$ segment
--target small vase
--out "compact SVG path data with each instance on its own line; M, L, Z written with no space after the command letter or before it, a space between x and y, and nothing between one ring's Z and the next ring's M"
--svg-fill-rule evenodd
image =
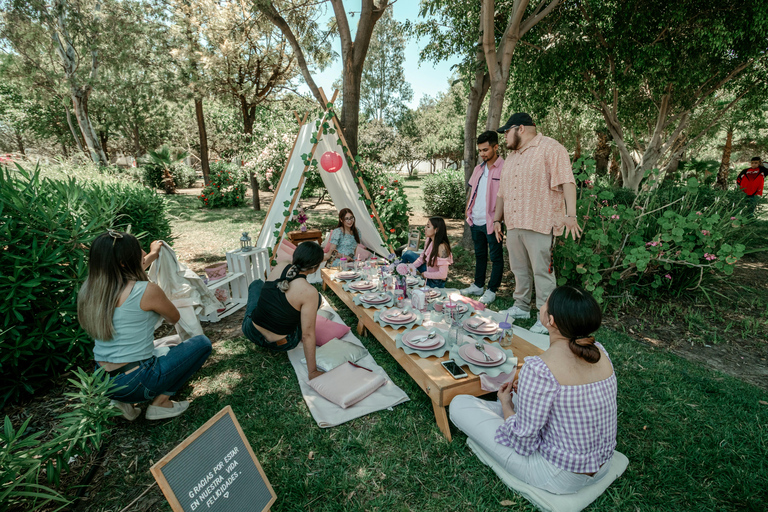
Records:
M404 298L408 298L408 291L407 287L406 276L397 276L396 279L396 289L404 291L403 292L403 296Z
M308 228L307 228L306 224L301 224L300 229L301 232L306 232Z

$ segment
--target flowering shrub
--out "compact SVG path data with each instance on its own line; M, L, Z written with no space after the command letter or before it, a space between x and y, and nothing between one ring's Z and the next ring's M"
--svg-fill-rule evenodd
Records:
M255 173L258 181L260 190L265 191L273 191L276 187L278 182L287 162L288 157L296 134L289 132L284 132L280 135L276 129L271 133L253 144L262 144L264 139L269 141L263 148L254 148L253 156L248 159L244 166L246 170Z
M618 204L611 188L595 185L591 188L581 187L578 199L578 219L585 231L578 241L559 239L555 255L555 266L559 284L574 282L589 290L600 300L606 292L612 294L626 292L643 295L654 295L661 292L682 293L690 292L722 276L731 274L737 261L745 252L740 228L745 220L740 202L727 193L701 189L696 178L690 178L685 185L665 185L655 190L641 191L631 204ZM594 161L586 161L587 172L594 168ZM583 182L588 175L584 174L576 180Z
M411 209L400 180L385 174L375 181L382 183L377 186L368 185L368 189L374 201L375 208L389 238L387 242L396 248L407 243L409 228L409 214ZM364 201L368 206L369 202L363 197ZM374 219L374 224L378 223Z
M202 191L198 197L204 207L215 208L241 206L245 204L246 182L245 183L246 175L237 166L220 162L211 165L210 174L210 183Z

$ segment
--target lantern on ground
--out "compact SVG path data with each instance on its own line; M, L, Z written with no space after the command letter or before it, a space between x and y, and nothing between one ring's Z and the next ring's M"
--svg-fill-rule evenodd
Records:
M248 252L252 250L253 248L251 244L251 239L250 235L249 237L247 232L243 232L241 238L240 237L241 252Z
M322 155L320 162L323 169L330 173L334 173L341 169L343 162L342 156L338 153L333 151L328 151Z

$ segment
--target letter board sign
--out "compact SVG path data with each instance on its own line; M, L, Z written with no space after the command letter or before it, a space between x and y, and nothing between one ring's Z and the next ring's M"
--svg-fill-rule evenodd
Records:
M218 413L150 469L174 512L241 512L264 511L269 509L277 498L262 468L235 417L231 407L227 406Z

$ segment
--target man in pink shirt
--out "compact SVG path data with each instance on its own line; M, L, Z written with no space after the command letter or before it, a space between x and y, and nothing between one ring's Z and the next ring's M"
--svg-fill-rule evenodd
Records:
M504 160L498 153L498 134L493 131L486 131L477 138L478 152L483 162L476 167L468 184L471 189L465 212L467 221L470 226L474 247L476 262L474 281L470 287L461 290L462 295L482 295L479 301L487 305L495 300L497 291L501 283L503 271L503 247L494 234L493 223L496 207L496 202ZM484 290L489 252L492 266L488 289Z
M508 249L511 269L515 277L514 305L508 310L512 318L529 318L531 314L532 285L535 285L537 309L541 309L556 286L556 278L552 261L555 238L565 233L566 237L573 234L574 240L582 234L577 219L576 186L567 150L555 140L538 133L532 118L526 113L514 113L506 124L498 129L498 133L504 133L509 153L505 162L499 189L494 220L494 232L499 243L503 239L502 220L506 224ZM538 320L530 330L537 333L548 334L547 330Z

